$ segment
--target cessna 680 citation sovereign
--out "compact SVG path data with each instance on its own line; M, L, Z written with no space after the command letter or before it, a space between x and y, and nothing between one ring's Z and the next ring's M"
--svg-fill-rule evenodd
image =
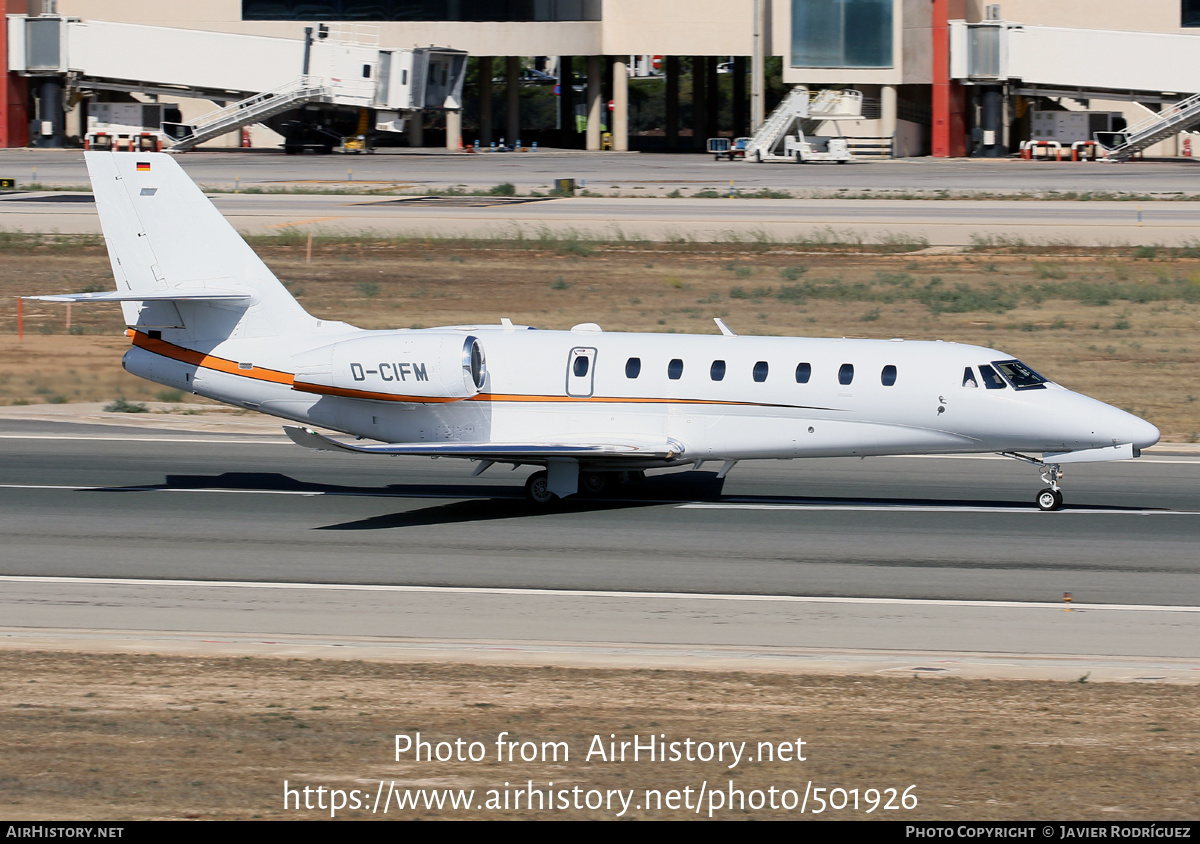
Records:
M157 383L280 417L353 435L358 442L340 442L302 426L284 426L289 438L305 447L371 454L458 457L481 461L477 474L496 462L545 467L528 478L526 492L536 502L600 490L614 474L719 462L721 478L740 460L846 456L999 453L1038 465L1048 486L1035 499L1043 511L1061 507L1060 463L1130 459L1160 438L1153 424L1052 383L1002 351L953 343L737 336L719 320L719 336L607 333L590 323L565 331L543 331L509 323L406 330L366 330L309 316L169 155L92 152L85 154L118 291L35 297L53 301L120 301L133 343L123 362L129 372Z

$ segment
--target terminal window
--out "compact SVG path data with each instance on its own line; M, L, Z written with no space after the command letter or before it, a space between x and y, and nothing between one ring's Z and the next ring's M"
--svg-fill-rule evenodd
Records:
M893 0L792 0L792 33L791 66L809 68L884 68L893 66Z
M1188 27L1195 28L1200 27L1200 0L1181 0L1181 27L1188 28Z
M566 21L601 21L601 0L242 0L242 20L350 21L461 21L484 22Z

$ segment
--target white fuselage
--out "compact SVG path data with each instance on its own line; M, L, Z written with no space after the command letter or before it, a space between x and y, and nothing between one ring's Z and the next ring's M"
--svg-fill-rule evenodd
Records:
M518 326L472 326L404 331L363 331L328 323L328 332L291 339L227 340L212 347L206 361L182 360L165 344L132 350L125 363L130 372L225 402L383 442L410 443L672 441L683 446L681 455L662 466L701 460L990 452L1068 452L1131 443L1137 449L1156 443L1159 431L1139 418L1051 383L1019 389L1010 381L989 390L978 367L1013 358L985 347L936 342L703 335L607 333L596 330L544 331ZM486 373L479 388L437 386L443 396L426 395L437 385L462 385L461 338L476 337L486 356Z

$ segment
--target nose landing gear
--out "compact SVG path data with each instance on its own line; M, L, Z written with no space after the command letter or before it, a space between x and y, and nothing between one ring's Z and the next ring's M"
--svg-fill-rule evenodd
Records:
M1058 482L1064 474L1058 464L1048 464L1039 459L1015 452L1004 452L1000 455L1035 465L1043 469L1041 476L1043 482L1049 484L1047 488L1040 490L1035 499L1035 503L1041 511L1056 511L1061 509L1063 505L1063 495Z
M1058 464L1051 464L1046 466L1046 470L1040 475L1043 481L1051 485L1047 488L1042 490L1037 494L1036 502L1039 508L1044 511L1056 511L1062 508L1063 502L1063 496L1058 483L1059 479L1064 476Z

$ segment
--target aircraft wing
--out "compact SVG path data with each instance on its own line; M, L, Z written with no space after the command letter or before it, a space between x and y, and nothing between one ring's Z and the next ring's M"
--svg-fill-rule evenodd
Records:
M454 457L504 461L522 458L541 460L552 458L597 458L612 457L654 460L671 460L680 457L685 449L681 444L671 439L659 442L629 440L582 444L560 443L496 443L429 442L364 445L344 443L303 427L295 426L284 426L285 432L292 441L304 447L320 450L375 454Z

